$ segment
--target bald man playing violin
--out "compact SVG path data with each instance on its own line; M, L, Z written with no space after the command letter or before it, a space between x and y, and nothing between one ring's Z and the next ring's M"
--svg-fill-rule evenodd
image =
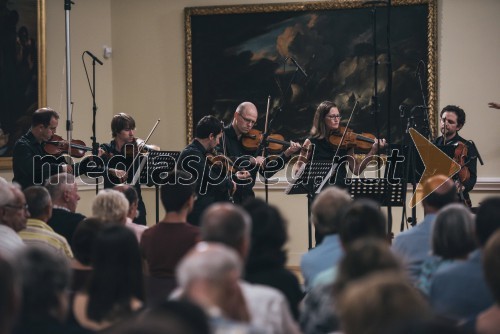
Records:
M15 142L13 153L13 170L14 176L13 181L19 183L23 189L33 185L42 185L46 179L53 175L63 172L71 173L78 172L83 173L100 171L96 168L82 168L78 163L74 164L66 162L63 157L54 157L44 151L44 143L50 140L55 133L59 122L59 115L55 110L45 107L37 110L33 113L30 130ZM112 169L110 173L120 173Z
M266 157L261 155L262 152L246 150L242 143L242 138L256 125L258 117L258 111L256 106L250 102L242 102L236 109L234 113L232 122L224 128L224 143L218 146L218 151L223 152L225 143L225 154L234 161L237 167L244 169L250 172L253 182L245 185L238 184L237 189L233 197L235 202L240 204L249 198L255 198L253 187L255 183L257 172L263 173L263 165L266 161ZM298 152L301 148L300 144L291 141L290 146L277 157L279 163L273 169L274 172L284 167L285 163L288 161L292 154Z

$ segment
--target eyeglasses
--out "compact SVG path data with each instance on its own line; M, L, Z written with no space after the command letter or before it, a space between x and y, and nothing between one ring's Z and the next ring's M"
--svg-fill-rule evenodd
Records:
M238 114L246 123L254 125L258 122L253 120L252 120L245 117L238 112Z
M7 207L17 210L20 210L29 211L29 208L27 204L19 205L14 205L8 204L4 206Z
M332 119L341 119L341 115L326 115L327 118Z

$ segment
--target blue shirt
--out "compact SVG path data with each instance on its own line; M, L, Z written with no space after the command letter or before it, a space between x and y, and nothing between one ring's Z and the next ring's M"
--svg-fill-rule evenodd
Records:
M301 271L305 281L306 290L310 289L315 278L319 273L336 265L344 254L338 234L331 234L333 235L328 235L323 239L322 243L302 256L301 263Z

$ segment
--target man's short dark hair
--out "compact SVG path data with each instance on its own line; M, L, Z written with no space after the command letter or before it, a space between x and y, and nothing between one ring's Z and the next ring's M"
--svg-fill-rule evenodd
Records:
M209 115L203 117L198 123L196 127L195 133L195 137L201 139L206 139L212 134L215 136L222 132L223 128L221 122L214 116Z
M480 246L484 246L487 242L490 237L494 232L500 228L500 197L491 197L484 200L479 207L476 216L476 235Z
M45 127L48 127L52 118L59 119L59 114L55 111L52 109L48 107L44 107L37 110L33 113L32 117L31 126L34 127L40 124L41 124Z
M42 186L32 186L25 189L24 193L31 217L38 218L42 216L45 212L48 206L52 205L50 194L46 188Z
M135 121L131 116L124 113L120 113L114 116L113 117L111 123L112 137L114 138L120 132L125 129L134 129L136 128Z
M74 233L72 240L71 247L75 258L83 264L86 265L91 265L91 259L93 246L95 241L98 234L105 226L101 221L97 218L90 217L83 220L79 223Z
M190 179L190 174L183 171L177 170L169 175L166 180L165 184L161 186L161 200L163 205L166 212L179 212L184 205L195 192L195 182L189 182L189 184L185 181Z
M443 113L446 112L452 112L456 114L457 118L457 125L462 126L465 124L466 119L466 115L463 109L455 105L447 105L442 109L440 113L440 117L442 117Z
M438 192L440 191L434 191L430 193L427 197L423 199L428 205L433 207L437 209L440 209L447 205L452 203L457 202L458 199L455 187L450 187L450 189L443 193Z

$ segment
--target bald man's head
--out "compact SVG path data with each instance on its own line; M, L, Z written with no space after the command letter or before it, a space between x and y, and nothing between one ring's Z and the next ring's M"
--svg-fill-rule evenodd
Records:
M423 187L423 193L430 193L423 201L424 206L425 206L432 211L437 211L448 204L452 203L457 201L457 191L453 181L449 178L443 175L436 175L429 178L425 183Z

